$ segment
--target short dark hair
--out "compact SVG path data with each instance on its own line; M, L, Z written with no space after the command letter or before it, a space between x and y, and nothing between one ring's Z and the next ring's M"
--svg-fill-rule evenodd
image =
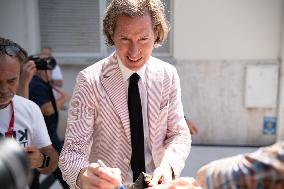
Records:
M4 47L11 46L11 47L15 47L19 49L19 52L15 54L15 56L19 61L21 65L26 61L28 56L27 51L18 44L15 42L9 39L4 38L0 36L0 47L2 47L4 48L0 48L0 57L1 55L1 54L5 53L5 49Z

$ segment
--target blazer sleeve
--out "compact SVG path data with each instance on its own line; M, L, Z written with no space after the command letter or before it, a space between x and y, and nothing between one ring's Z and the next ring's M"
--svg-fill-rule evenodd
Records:
M94 93L92 89L92 84L87 78L81 71L77 77L75 86L73 94L69 105L67 125L65 136L65 140L63 148L60 155L59 162L59 167L62 171L62 175L64 179L72 189L75 188L77 177L81 169L89 165L89 159L90 147L92 143L92 137L94 121L95 113L95 108L94 97Z
M173 170L174 176L178 177L181 173L182 169L184 168L185 162L189 154L191 146L191 136L186 122L184 118L183 105L182 107L181 96L180 80L175 68L173 66L172 82L170 86L169 95L169 102L167 124L167 131L165 143L166 149L160 165L166 164L170 164Z

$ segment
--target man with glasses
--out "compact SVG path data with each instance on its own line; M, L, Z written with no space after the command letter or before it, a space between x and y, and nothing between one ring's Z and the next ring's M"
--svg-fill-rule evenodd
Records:
M26 51L13 41L0 37L0 137L14 138L25 150L29 161L30 168L36 169L42 173L47 174L51 173L56 169L58 161L58 154L52 146L42 114L39 108L36 104L29 100L15 94L18 88L21 70L26 59L27 59L27 55Z

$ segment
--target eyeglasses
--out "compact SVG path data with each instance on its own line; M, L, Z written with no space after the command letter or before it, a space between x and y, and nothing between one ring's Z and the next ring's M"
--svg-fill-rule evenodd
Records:
M26 52L20 48L20 47L15 44L10 44L8 45L0 45L0 52L3 52L9 56L14 57L18 57L18 55L21 59L25 60L27 56Z
M9 56L19 58L17 59L21 62L25 61L27 57L27 53L20 47L16 44L12 44L14 43L7 45L0 44L0 54L3 53L4 53Z

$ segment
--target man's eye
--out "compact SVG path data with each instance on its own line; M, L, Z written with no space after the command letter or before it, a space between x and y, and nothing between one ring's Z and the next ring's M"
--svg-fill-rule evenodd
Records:
M145 37L144 37L139 40L140 42L140 43L144 44L148 43L149 38Z
M15 83L16 80L12 79L14 80L8 80L8 83L11 84Z

